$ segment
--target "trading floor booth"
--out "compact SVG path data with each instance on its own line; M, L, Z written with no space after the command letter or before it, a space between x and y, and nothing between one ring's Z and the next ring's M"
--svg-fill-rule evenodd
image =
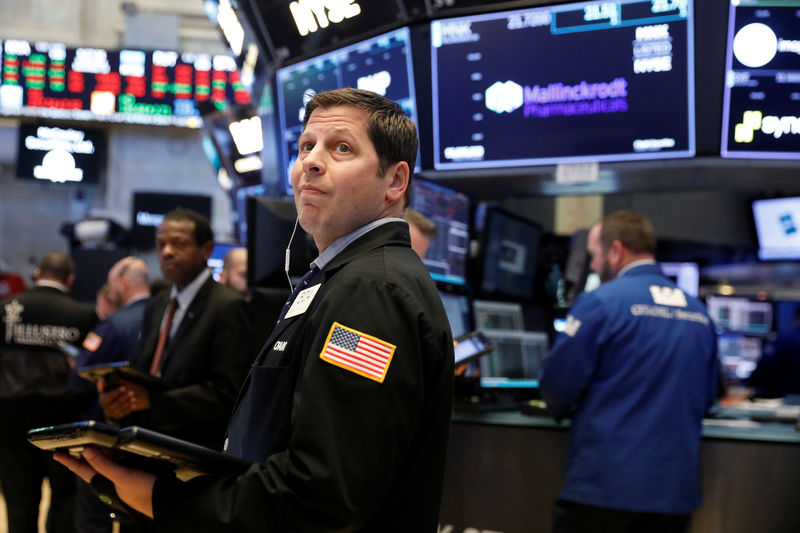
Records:
M514 412L456 413L452 422L439 531L450 533L470 532L537 533L551 531L551 510L563 480L569 441L568 424L560 425L545 417L527 416ZM704 503L693 515L690 533L717 533L800 532L800 510L797 506L800 484L800 434L792 424L733 422L710 419L704 427L701 454L701 485Z

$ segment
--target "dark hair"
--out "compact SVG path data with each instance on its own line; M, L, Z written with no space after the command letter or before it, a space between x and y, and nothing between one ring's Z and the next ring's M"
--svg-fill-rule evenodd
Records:
M614 240L618 240L627 248L635 253L655 253L656 243L655 233L652 225L648 219L639 213L631 210L620 210L603 217L600 236L600 241L604 250L608 250Z
M316 94L306 106L303 124L304 129L313 111L319 108L327 108L335 106L349 106L367 112L367 134L375 149L379 160L379 172L384 175L390 165L404 160L409 165L409 182L404 198L404 208L410 204L412 191L411 182L415 165L418 147L416 127L412 120L406 116L402 108L395 102L374 92L352 88L344 88Z
M70 276L74 274L75 269L75 265L72 259L67 255L61 252L50 252L41 258L37 266L39 270L39 278L54 280L63 284L67 282Z
M178 208L166 214L163 221L169 220L176 222L192 222L194 225L194 234L197 246L201 246L214 240L214 235L209 221L206 217L188 209Z

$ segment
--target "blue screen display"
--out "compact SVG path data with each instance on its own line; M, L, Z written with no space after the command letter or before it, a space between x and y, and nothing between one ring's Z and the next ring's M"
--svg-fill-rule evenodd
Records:
M565 162L690 157L695 155L692 8L690 0L668 1L630 0L615 2L569 4L440 20L431 23L434 168L443 170L560 163Z

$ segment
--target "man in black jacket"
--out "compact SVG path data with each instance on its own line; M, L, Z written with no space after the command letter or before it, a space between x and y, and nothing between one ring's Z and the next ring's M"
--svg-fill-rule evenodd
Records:
M50 478L51 500L47 523L48 533L74 531L73 518L74 481L70 473L54 462L50 456L30 445L24 437L29 428L74 421L85 406L80 396L68 389L69 357L59 348L64 344L79 346L96 321L95 313L91 308L73 299L68 292L75 278L73 261L62 252L50 252L41 259L34 273L35 287L0 302L0 404L3 408L0 450L0 480L7 503L9 531L13 533L36 533L42 481L44 477Z
M252 335L245 301L234 291L215 282L205 266L213 248L213 233L207 219L191 211L177 210L167 214L157 233L156 245L163 277L174 285L151 299L144 313L139 351L134 366L161 378L164 388L149 390L141 385L122 380L119 387L105 391L100 397L100 403L107 418L119 421L121 425L135 424L213 448L222 449L224 432L236 395L254 355L250 340Z
M96 469L114 481L120 497L138 511L155 518L156 531L316 532L334 531L434 533L437 529L451 407L453 368L453 343L447 318L432 279L411 247L407 223L402 218L417 150L416 129L397 104L374 93L350 88L317 94L308 104L292 181L300 225L313 236L320 255L288 301L284 312L247 378L229 426L226 450L254 463L243 475L200 477L186 483L122 467L91 451L84 453L89 465L59 454L61 459L88 481Z

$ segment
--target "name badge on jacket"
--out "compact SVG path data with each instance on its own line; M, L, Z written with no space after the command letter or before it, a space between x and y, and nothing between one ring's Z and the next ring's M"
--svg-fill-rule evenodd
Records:
M321 283L303 290L297 296L283 319L287 319L301 314L305 312L313 300L316 294L321 287Z

